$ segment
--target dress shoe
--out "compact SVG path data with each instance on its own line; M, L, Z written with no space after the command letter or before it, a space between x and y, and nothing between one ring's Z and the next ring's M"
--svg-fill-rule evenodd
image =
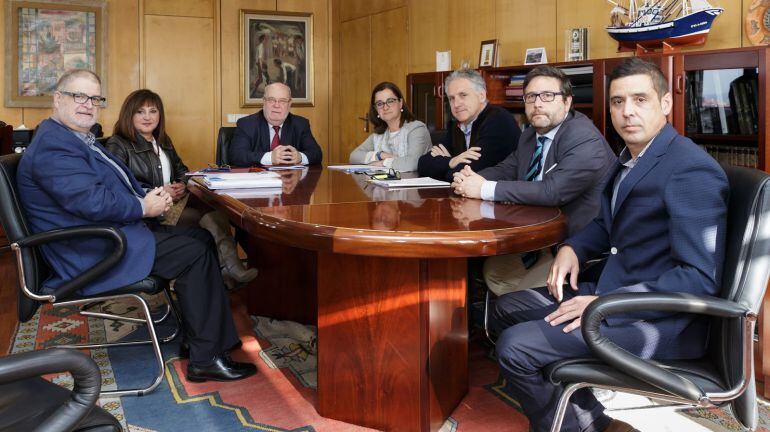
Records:
M255 365L248 363L235 362L229 358L229 355L223 354L214 358L210 364L206 365L197 365L193 363L188 363L187 370L187 380L191 382L204 382L209 380L218 381L230 381L239 380L255 374L257 370Z
M638 431L634 427L620 420L613 419L610 423L604 430L603 432L631 432Z

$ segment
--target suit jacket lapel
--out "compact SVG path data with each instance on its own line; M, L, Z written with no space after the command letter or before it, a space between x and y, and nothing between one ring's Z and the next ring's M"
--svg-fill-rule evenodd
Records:
M637 165L632 168L626 177L619 185L613 216L617 213L630 192L637 183L659 162L659 158L665 154L669 144L675 136L675 132L671 124L667 124L654 139L645 153L638 161Z
M521 133L527 137L519 140L519 146L517 149L518 155L518 168L517 179L526 180L527 171L535 149L536 135L534 129L530 127Z
M280 141L281 145L291 145L293 142L293 128L291 127L292 121L292 114L289 114L284 122L282 127L280 131L281 132Z
M257 131L258 135L257 139L258 145L258 150L266 152L269 152L271 143L269 129L270 131L269 124L264 115L264 110L261 110L261 115L257 122L258 126Z

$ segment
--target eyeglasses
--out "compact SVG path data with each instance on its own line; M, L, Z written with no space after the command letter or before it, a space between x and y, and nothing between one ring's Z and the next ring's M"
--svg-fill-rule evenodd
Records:
M397 171L392 168L386 173L380 173L369 175L372 180L400 180L401 178L400 172Z
M563 92L554 92L547 91L543 92L537 93L533 92L524 94L524 99L525 103L529 103L530 104L535 102L539 95L541 102L552 102L555 98L556 95L563 95Z
M377 109L381 109L386 105L389 107L399 101L399 99L393 98L389 98L385 101L378 101L374 103L374 105Z
M291 101L291 99L283 98L279 99L271 97L267 97L269 98L264 98L264 102L268 104L275 105L288 105Z
M93 106L97 107L101 106L106 102L106 98L99 96L90 96L83 93L76 93L65 91L59 91L59 93L67 95L72 97L77 104L85 104L89 99Z

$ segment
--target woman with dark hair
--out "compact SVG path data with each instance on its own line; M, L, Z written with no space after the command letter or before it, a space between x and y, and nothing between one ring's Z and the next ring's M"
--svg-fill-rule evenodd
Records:
M228 287L233 288L233 281L243 283L254 279L257 275L257 269L246 269L238 256L235 242L231 234L229 222L222 213L206 208L198 208L192 205L187 205L186 174L188 168L179 157L165 129L165 115L162 101L159 95L147 89L140 89L129 94L121 108L118 119L113 128L113 135L107 140L105 147L119 159L125 163L145 190L162 187L171 195L177 211L169 211L178 215L178 219L167 218L163 223L177 225L200 226L211 233L217 244L220 263L223 267L222 272Z
M431 142L428 130L424 123L417 120L404 102L401 90L394 84L390 82L382 82L375 86L372 92L368 117L370 122L374 124L374 133L369 137L350 154L350 164L367 164L375 166L382 166L403 172L416 170L419 157L431 150Z

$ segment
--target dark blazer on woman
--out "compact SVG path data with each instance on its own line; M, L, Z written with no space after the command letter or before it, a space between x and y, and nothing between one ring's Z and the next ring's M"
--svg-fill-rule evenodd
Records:
M237 126L228 150L228 159L233 166L249 166L260 163L265 153L270 151L270 136L269 125L261 110L256 113L237 120ZM322 160L322 151L312 134L309 122L306 118L289 113L282 126L280 134L280 141L282 145L290 145L307 157L309 165L320 164Z
M145 190L163 186L162 172L160 159L152 144L141 136L137 134L135 141L130 141L118 135L114 135L108 139L105 146L115 157L125 163ZM171 143L159 144L170 161L171 169L171 182L186 182L185 173L189 171L187 166L181 160Z
M469 164L475 173L487 167L495 166L515 150L520 137L521 131L510 113L501 107L489 104L481 111L472 125L470 140L470 147L481 147L481 157ZM427 153L418 160L418 171L420 176L426 176L441 180L452 181L454 172L462 170L466 164L459 164L453 169L448 168L451 157L435 156ZM466 150L464 135L457 124L453 124L449 129L443 144L453 158Z

